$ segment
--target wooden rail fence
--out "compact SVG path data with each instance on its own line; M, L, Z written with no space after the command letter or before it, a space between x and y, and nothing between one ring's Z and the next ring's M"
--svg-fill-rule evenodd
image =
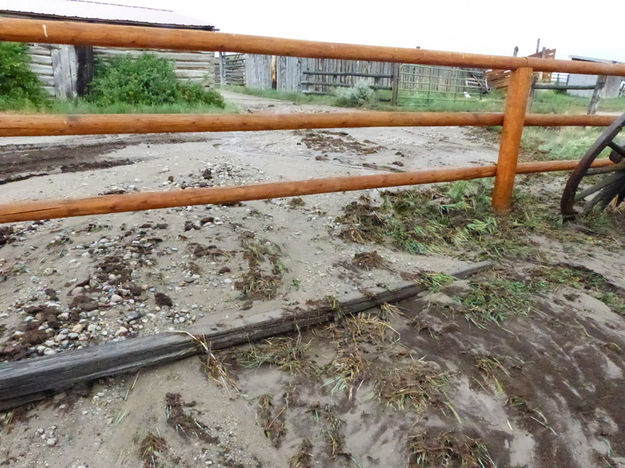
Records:
M433 125L504 125L497 165L446 168L402 173L343 177L242 186L104 196L84 199L27 201L0 205L0 223L149 209L198 204L219 203L309 194L450 181L494 176L493 207L499 213L506 213L511 207L515 174L573 169L577 161L553 161L517 164L523 125L610 125L614 117L543 115L525 114L533 71L625 76L625 65L555 60L530 57L513 57L317 42L230 34L215 32L67 22L1 18L0 23L0 40L56 44L233 52L294 57L326 58L511 70L510 85L504 114L474 113L397 113L374 112L333 114L265 115L66 115L0 115L0 136L162 132L183 131L273 130L290 128L371 127ZM597 165L608 165L609 161L600 160Z

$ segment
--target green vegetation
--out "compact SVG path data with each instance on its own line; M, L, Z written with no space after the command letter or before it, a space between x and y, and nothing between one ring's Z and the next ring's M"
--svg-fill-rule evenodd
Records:
M214 90L207 90L201 85L197 83L182 83L176 77L173 62L150 54L143 54L137 58L129 56L114 57L109 60L96 62L94 78L90 84L88 93L86 97L87 101L103 107L119 104L151 106L182 104L211 106L224 109L225 104L222 96Z
M48 102L46 93L35 74L29 68L29 58L26 52L26 44L6 42L0 42L0 110L16 109L31 110L37 110L46 106Z
M604 129L595 127L563 127L559 128L541 127L526 127L523 132L522 147L526 157L532 160L578 159L584 156L589 147L595 142ZM608 155L609 150L606 150L603 155Z
M460 181L450 185L419 190L386 191L381 193L382 202L376 205L366 196L344 207L343 215L336 220L342 224L339 236L348 241L360 243L370 242L390 244L401 250L415 254L433 253L453 256L469 260L536 257L539 253L531 241L530 236L537 235L576 242L610 243L610 235L597 240L597 233L607 234L611 228L618 228L622 220L608 211L593 213L585 219L578 220L588 227L587 233L563 225L555 206L557 200L545 200L528 190L517 189L516 194L517 201L512 212L507 217L496 217L491 208L490 192L492 181Z
M359 80L352 87L346 88L338 88L336 92L336 102L338 106L361 107L372 103L374 98L374 90L370 88L369 82L366 80Z
M50 100L36 76L28 67L28 57L25 44L0 43L0 110L41 111L56 113L178 113L235 111L234 106L226 106L221 94L213 89L207 89L199 83L183 82L176 79L173 62L150 54L144 54L136 58L129 56L115 57L109 60L96 62L94 78L85 97L72 100Z

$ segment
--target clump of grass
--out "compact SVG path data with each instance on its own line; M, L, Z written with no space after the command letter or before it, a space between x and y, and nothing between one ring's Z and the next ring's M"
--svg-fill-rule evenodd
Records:
M603 129L591 127L564 127L560 128L540 127L528 127L524 129L522 140L522 147L526 154L531 155L531 160L577 159L580 159L599 136ZM604 154L609 154L609 148Z
M301 334L296 337L291 337L287 336L270 338L265 340L259 344L252 344L246 349L240 352L237 357L238 362L243 366L249 368L257 368L263 366L268 366L277 368L288 372L292 374L309 375L313 375L318 372L314 364L308 360L307 355L309 344L302 341Z
M307 439L304 439L298 448L296 454L291 457L289 461L289 468L312 468L312 451L313 447L311 442Z
M429 292L435 293L439 292L442 288L444 286L449 284L455 280L453 276L443 273L437 272L435 273L426 273L419 276L417 282L421 284L428 289Z
M483 328L488 322L493 322L499 325L506 319L512 316L527 315L534 303L534 293L530 285L523 282L494 277L484 281L470 281L471 291L467 295L461 298L461 302L466 308L465 317L476 326Z
M435 188L381 192L381 203L375 203L366 196L344 207L342 215L335 220L342 225L338 236L348 242L390 244L403 251L414 254L443 254L470 260L540 257L540 252L533 244L531 236L540 235L558 240L567 240L583 243L613 243L614 236L606 235L622 227L623 221L620 217L607 212L593 214L577 221L589 230L575 229L563 224L557 206L557 200L545 200L529 189L524 188L524 181L520 179L516 193L516 202L511 213L504 217L496 217L491 208L491 183L484 181L460 181L450 185ZM602 239L597 240L597 233L606 234Z
M420 432L409 435L407 444L410 456L409 467L433 467L454 466L492 468L497 467L491 457L485 444L481 441L460 433L448 432L434 436L426 432Z
M375 373L377 397L382 401L398 410L402 410L409 407L419 412L429 405L442 405L445 400L444 388L448 385L450 376L449 372L441 372L439 368L432 363L419 360L411 359L407 362L393 358L393 362L379 367Z
M152 468L163 467L167 465L162 460L163 456L167 453L167 444L164 438L149 432L142 441L139 448L139 456L144 462L144 468Z
M328 405L318 405L308 410L313 417L316 424L321 425L321 432L326 444L326 453L333 459L340 457L346 457L351 460L351 453L345 451L344 444L344 437L341 431L344 421L336 416Z
M189 439L195 437L209 443L219 443L218 437L210 435L210 428L188 412L183 408L194 406L196 402L190 403L185 403L182 399L181 395L177 393L166 393L166 420L167 424L175 429L177 433L185 439Z
M271 440L272 444L277 448L280 446L282 438L286 433L286 429L284 421L285 417L285 412L288 407L288 398L285 398L285 404L279 409L272 411L273 407L273 401L272 396L268 394L264 394L259 397L257 405L257 412L258 422L267 438Z
M354 254L352 261L353 265L360 269L369 270L378 268L382 268L386 266L385 260L375 250L370 252L363 252Z
M277 244L267 240L257 240L253 233L247 233L242 236L241 244L243 248L243 254L248 263L249 271L242 274L239 280L235 282L235 287L242 292L243 298L250 299L271 299L275 298L278 289L282 283L286 270L281 260L281 250Z
M474 357L475 363L475 367L479 370L482 377L482 381L477 383L484 389L489 380L493 382L498 392L505 393L504 386L500 381L499 375L503 374L506 378L510 378L510 373L503 364L500 359L495 356L489 355L480 355Z

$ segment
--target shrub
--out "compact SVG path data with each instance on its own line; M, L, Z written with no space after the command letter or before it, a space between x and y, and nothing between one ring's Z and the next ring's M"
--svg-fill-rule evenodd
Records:
M371 102L375 93L370 87L368 80L358 80L353 87L338 89L336 93L337 97L337 104L341 105L359 107Z
M217 91L213 89L206 89L201 84L189 82L187 83L179 83L179 88L182 100L190 104L198 104L213 105L221 108L225 108L225 102L222 95Z
M0 110L9 109L39 108L46 105L48 101L47 95L36 75L29 69L28 65L30 60L27 54L27 48L26 44L7 42L0 42Z
M175 74L174 62L151 54L143 54L136 58L129 55L116 57L106 60L97 60L94 76L89 88L88 100L101 106L108 106L121 103L133 105L144 105L153 106L173 104L184 102L191 104L215 105L223 108L225 105L220 94L213 90L206 91L200 84L192 83L180 83Z

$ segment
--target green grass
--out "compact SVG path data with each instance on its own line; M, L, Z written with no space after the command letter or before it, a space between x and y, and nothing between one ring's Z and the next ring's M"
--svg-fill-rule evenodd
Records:
M562 127L558 128L546 127L526 127L523 132L522 143L522 148L527 158L534 160L575 159L581 159L589 148L604 130L603 128L591 127ZM607 155L610 150L606 150L603 155Z
M534 235L580 243L609 243L622 221L620 215L608 211L596 212L579 221L596 233L611 233L605 237L600 237L569 228L562 223L556 198L546 199L523 187L529 183L519 178L515 194L516 200L513 211L508 216L498 217L492 212L490 195L493 181L460 181L453 184L433 188L381 192L382 203L378 204L365 197L344 207L343 215L336 219L341 224L339 236L345 240L360 243L371 242L390 245L412 254L435 254L448 255L470 260L496 259L535 258L539 253L530 238ZM529 184L536 183L534 178Z
M101 105L81 99L74 100L54 100L46 111L51 113L70 114L90 114L94 113L111 114L140 113L234 113L238 112L238 108L234 105L230 103L226 103L224 108L215 105L197 104L192 104L184 102L168 104L154 105L144 105L146 104L135 105L122 102L104 105Z

